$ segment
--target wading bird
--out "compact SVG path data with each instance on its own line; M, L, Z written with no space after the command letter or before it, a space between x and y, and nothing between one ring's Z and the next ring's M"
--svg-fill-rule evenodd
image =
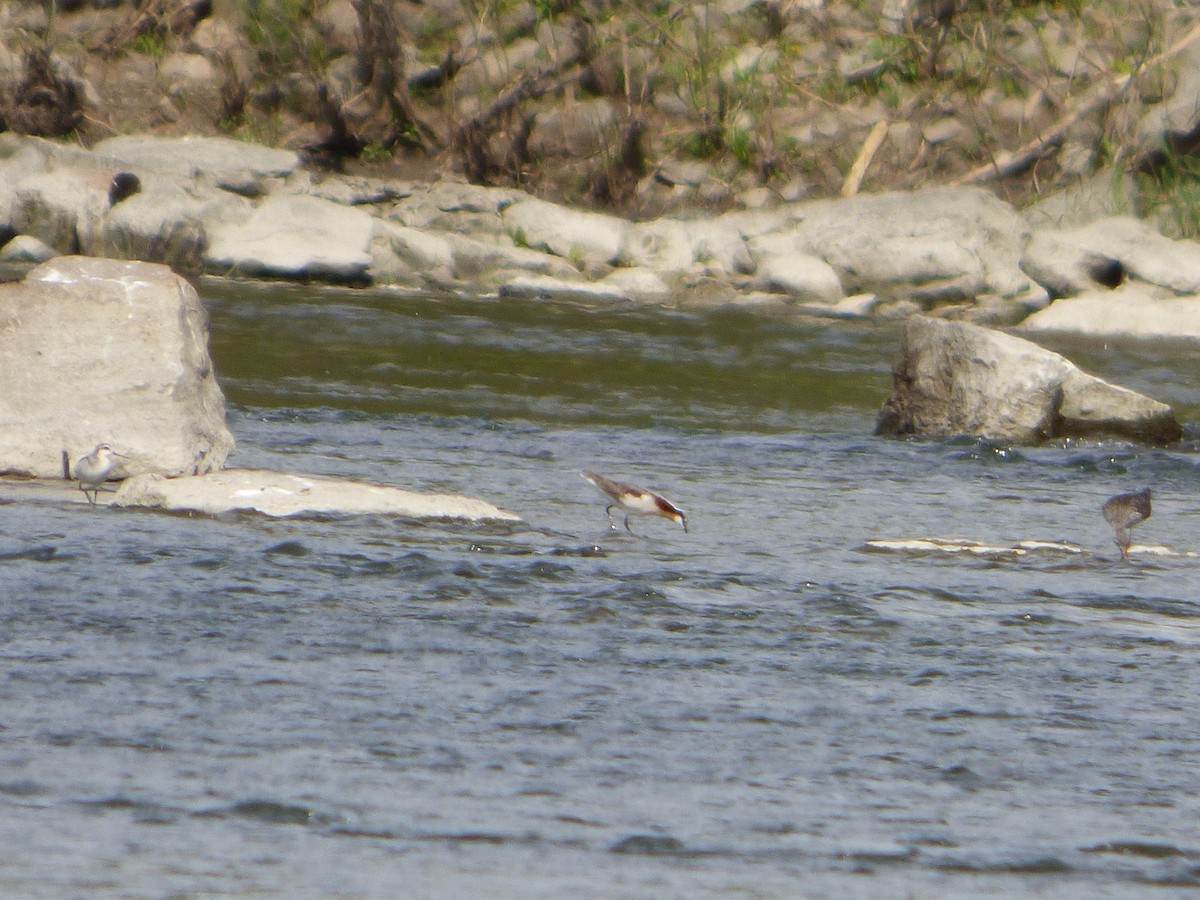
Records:
M629 512L661 516L680 524L686 533L688 531L685 513L660 495L635 485L614 481L594 472L586 470L580 473L583 478L595 486L612 501L606 508L611 527L615 530L617 526L613 520L611 511L614 506L620 507L625 513L625 529L632 533L629 523Z
M1152 510L1150 489L1146 488L1139 492L1119 494L1106 501L1103 506L1103 516L1114 530L1114 541L1121 553L1122 559L1126 558L1131 542L1131 528L1149 518Z

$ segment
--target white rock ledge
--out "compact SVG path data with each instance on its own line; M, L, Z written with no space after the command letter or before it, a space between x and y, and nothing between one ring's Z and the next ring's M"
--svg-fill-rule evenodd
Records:
M377 514L426 519L454 519L470 521L521 521L520 517L483 501L457 495L423 494L392 487L315 476L295 475L255 469L227 469L205 475L169 478L153 474L138 475L125 480L111 501L114 506L198 512L213 515L234 511L255 511L275 517L309 514Z

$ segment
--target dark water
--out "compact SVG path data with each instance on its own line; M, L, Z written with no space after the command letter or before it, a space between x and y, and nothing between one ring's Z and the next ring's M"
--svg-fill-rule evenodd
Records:
M895 897L1172 895L1199 886L1200 619L1196 585L1200 484L1195 439L1167 451L1098 444L1017 450L971 441L909 442L871 438L874 413L887 391L896 328L757 318L745 314L602 309L275 289L208 290L214 354L240 447L235 461L479 496L522 514L526 525L480 527L374 519L202 518L41 503L1 508L0 891L4 896L553 897ZM1195 422L1200 372L1188 347L1079 343L1063 348L1088 369L1164 398ZM666 521L635 521L635 535L609 530L600 496L576 474L584 466L658 487L689 512L690 535ZM1156 513L1134 533L1138 543L1172 550L1119 562L1098 507L1111 492L1153 485ZM1026 538L1080 547L996 556L869 550L869 539L963 538L1006 547Z

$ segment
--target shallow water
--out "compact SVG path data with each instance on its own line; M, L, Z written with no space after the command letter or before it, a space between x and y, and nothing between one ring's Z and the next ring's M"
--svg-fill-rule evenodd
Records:
M6 673L0 688L0 891L9 896L700 897L1107 896L1200 886L1200 803L1196 801L1200 619L1193 583L1200 549L1196 436L1168 451L1095 444L1016 450L968 440L903 442L869 436L887 387L896 329L725 313L594 309L479 299L207 286L215 359L240 447L234 461L478 496L523 515L525 525L481 526L368 519L204 518L37 502L0 508L0 647ZM1163 398L1196 421L1198 373L1187 347L1072 343L1062 348L1087 369ZM634 520L635 534L609 530L602 497L576 474L585 466L657 487L688 511L690 534L663 520ZM1138 544L1165 548L1120 562L1098 508L1111 492L1153 485L1155 515L1134 532ZM1026 538L1077 546L998 555L870 550L866 542L911 537L962 538L1007 548Z

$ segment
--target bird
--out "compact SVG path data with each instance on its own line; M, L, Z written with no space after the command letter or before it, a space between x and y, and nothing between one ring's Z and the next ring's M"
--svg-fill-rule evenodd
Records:
M634 512L664 517L680 524L687 534L688 529L686 517L683 511L660 495L639 486L615 481L590 470L584 470L579 474L603 493L612 501L606 508L611 528L615 530L616 525L610 512L615 505L625 511L625 528L632 534L629 522L629 513Z
M107 480L120 459L126 459L127 457L115 451L106 443L100 443L90 453L80 458L75 465L75 476L90 505L96 505L100 488Z
M1139 492L1123 493L1112 497L1105 502L1102 509L1104 518L1114 528L1114 541L1121 553L1122 559L1126 558L1132 541L1130 531L1133 527L1149 518L1152 510L1150 489L1146 488Z

